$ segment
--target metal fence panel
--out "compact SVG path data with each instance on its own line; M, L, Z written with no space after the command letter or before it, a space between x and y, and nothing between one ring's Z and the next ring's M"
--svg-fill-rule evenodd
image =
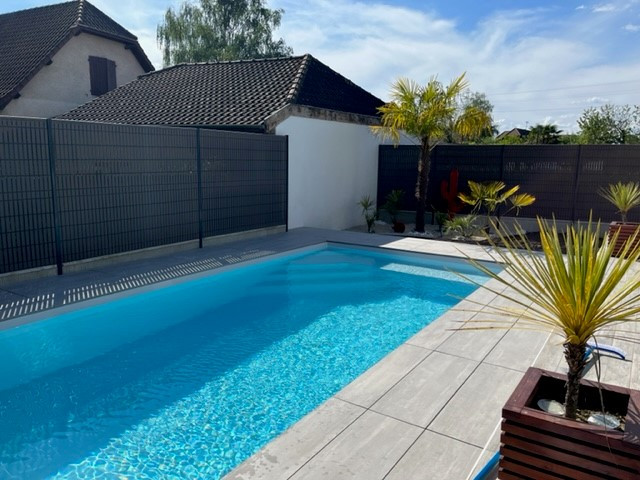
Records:
M57 195L64 248L63 261L71 261L179 242L198 238L198 214L195 130L161 127L144 127L54 120L53 124L56 149Z
M55 248L48 150L48 140L45 120L0 116L0 273L55 264Z
M405 210L411 210L415 209L415 191L417 176L417 165L419 157L419 148L412 145L400 145L396 147L389 145L379 145L379 151L377 197L378 207L382 207L385 201L386 196L393 190L399 189L406 192L399 207Z
M616 181L640 181L640 145L523 145L503 146L439 145L432 152L427 206L444 211L447 207L440 190L443 181L448 181L452 169L459 171L458 191L467 191L467 180L481 181L502 180L509 186L519 184L522 191L536 195L536 202L521 212L522 216L533 217L537 215L548 218L555 217L562 220L587 220L593 209L593 218L607 222L618 219L615 208L598 194L599 189ZM419 150L418 146L408 146L401 149L381 146L379 160L378 198L383 198L392 189L415 183ZM640 211L632 211L629 220L640 221ZM415 210L415 204L404 208Z
M287 137L208 130L200 130L200 136L202 175L202 218L205 237L286 224L287 200Z
M576 194L576 218L587 219L592 208L594 219L602 218L606 222L620 219L615 207L599 195L599 190L611 183L619 182L640 181L640 145L594 145L582 147L580 169L578 179L578 186ZM640 221L640 209L636 208L629 213L628 221Z
M438 211L446 211L446 203L442 197L441 190L442 182L449 182L452 170L457 169L459 175L457 188L459 192L468 191L467 184L468 180L478 181L482 182L499 179L501 174L501 159L503 146L487 146L479 150L473 146L461 145L437 146L431 153L431 165L427 195L428 201L428 207Z
M534 204L522 210L521 215L529 217L538 215L547 218L557 217L557 219L572 220L574 199L573 194L579 157L580 147L576 145L542 145L516 146L505 146L503 154L502 181L509 187L520 184L520 192L532 194L537 198ZM516 215L513 209L508 215Z

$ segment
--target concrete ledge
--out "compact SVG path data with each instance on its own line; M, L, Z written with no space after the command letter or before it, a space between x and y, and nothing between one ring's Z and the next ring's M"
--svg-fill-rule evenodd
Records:
M57 273L55 264L50 266L46 266L0 274L0 287L4 287L19 282L33 280L46 277L56 276Z
M109 266L117 263L148 259L195 249L199 248L197 239L178 243L153 247L74 261L63 264L63 273L74 273ZM203 239L203 246L215 246L247 239L258 238L286 231L286 225L274 226L210 237ZM56 265L0 274L0 287L24 281L33 280L44 277L56 276Z
M269 227L239 232L204 238L203 241L203 246L214 246L245 239L258 238L278 233L282 233L286 231L286 225L279 225L281 226Z

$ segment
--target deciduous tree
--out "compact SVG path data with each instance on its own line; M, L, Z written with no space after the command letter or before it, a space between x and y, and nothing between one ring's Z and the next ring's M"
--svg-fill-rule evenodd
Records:
M640 106L620 105L607 104L598 108L592 107L585 110L578 121L578 124L581 130L581 139L583 143L600 144L614 144L637 143L640 141Z
M293 53L291 48L287 46L282 38L274 40L272 31L280 25L283 10L266 8L264 0L199 0L198 5L187 1L176 11L172 8L168 9L157 29L157 39L163 53L164 66L179 63L230 60L287 56Z

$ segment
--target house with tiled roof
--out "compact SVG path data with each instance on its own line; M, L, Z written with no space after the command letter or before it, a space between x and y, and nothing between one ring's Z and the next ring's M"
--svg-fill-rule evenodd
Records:
M496 140L501 140L507 137L520 138L526 138L529 134L531 130L519 128L513 128L512 130L506 131L501 132L496 138Z
M289 227L305 227L346 228L362 222L357 202L364 195L376 196L378 141L368 129L379 121L377 110L384 102L310 55L281 58L189 64L182 64L149 73L63 115L58 119L141 125L158 125L220 129L269 134L287 135L289 148Z
M67 111L91 100L154 69L138 42L137 37L85 0L75 0L68 2L13 12L0 15L0 115L51 117Z

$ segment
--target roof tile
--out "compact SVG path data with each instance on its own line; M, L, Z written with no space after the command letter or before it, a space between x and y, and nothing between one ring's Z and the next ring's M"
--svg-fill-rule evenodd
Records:
M377 109L383 102L309 55L295 57L176 65L145 75L59 117L63 119L135 124L194 125L223 126L262 126L267 117L290 103L366 115L377 115Z

